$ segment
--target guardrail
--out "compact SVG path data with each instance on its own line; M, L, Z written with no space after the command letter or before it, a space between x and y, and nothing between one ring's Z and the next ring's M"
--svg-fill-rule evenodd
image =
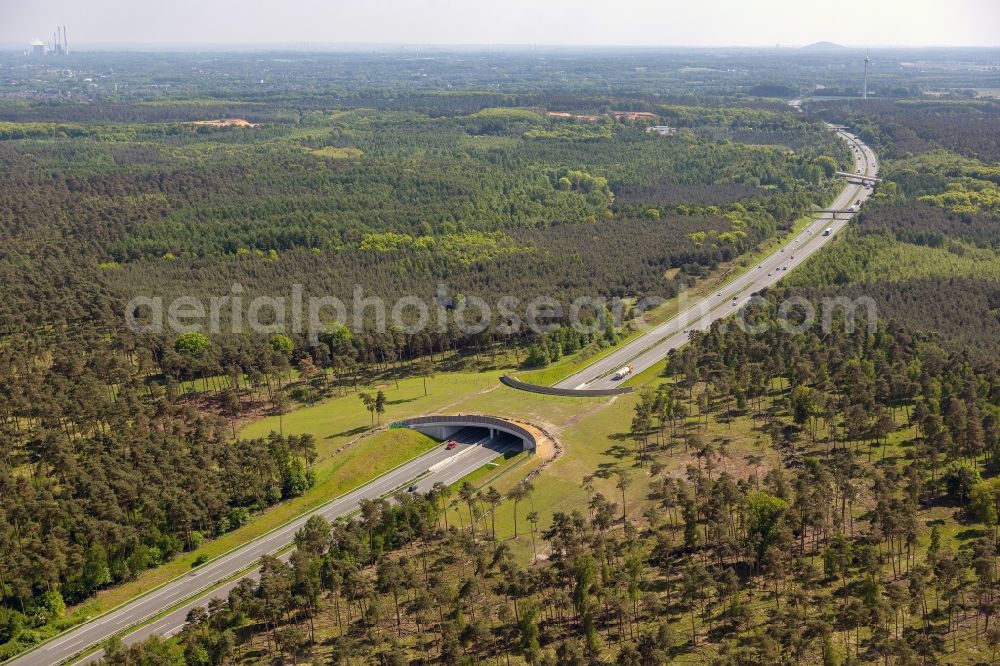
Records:
M500 379L501 383L512 388L525 391L549 395L572 397L603 397L628 394L634 391L633 387L620 387L605 389L573 389L559 388L526 383L504 374Z

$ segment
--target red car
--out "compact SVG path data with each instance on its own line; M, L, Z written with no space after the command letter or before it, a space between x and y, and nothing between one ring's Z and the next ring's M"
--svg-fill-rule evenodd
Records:
M451 450L457 447L457 442L453 440L449 440L446 444L446 450Z

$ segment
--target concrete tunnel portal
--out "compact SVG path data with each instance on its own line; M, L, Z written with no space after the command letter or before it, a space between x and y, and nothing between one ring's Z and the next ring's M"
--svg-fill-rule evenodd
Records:
M393 427L408 427L440 440L449 439L460 431L469 428L480 429L488 433L491 439L499 437L510 438L520 441L522 451L534 450L536 446L535 436L527 429L513 422L494 417L470 415L459 415L455 416L434 416L416 417L395 423Z

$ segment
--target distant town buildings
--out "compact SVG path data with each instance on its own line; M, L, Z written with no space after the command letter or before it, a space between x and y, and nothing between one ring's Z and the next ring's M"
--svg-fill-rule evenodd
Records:
M676 129L668 126L662 125L655 125L647 128L646 131L648 133L656 133L662 136L674 136L676 132Z

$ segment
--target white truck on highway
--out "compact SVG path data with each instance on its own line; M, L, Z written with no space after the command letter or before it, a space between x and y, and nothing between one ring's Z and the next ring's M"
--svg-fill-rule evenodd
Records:
M612 376L612 380L619 381L627 377L632 374L633 368L629 366L625 366L614 372Z
M828 227L823 231L823 236L830 236L832 233L832 227Z

